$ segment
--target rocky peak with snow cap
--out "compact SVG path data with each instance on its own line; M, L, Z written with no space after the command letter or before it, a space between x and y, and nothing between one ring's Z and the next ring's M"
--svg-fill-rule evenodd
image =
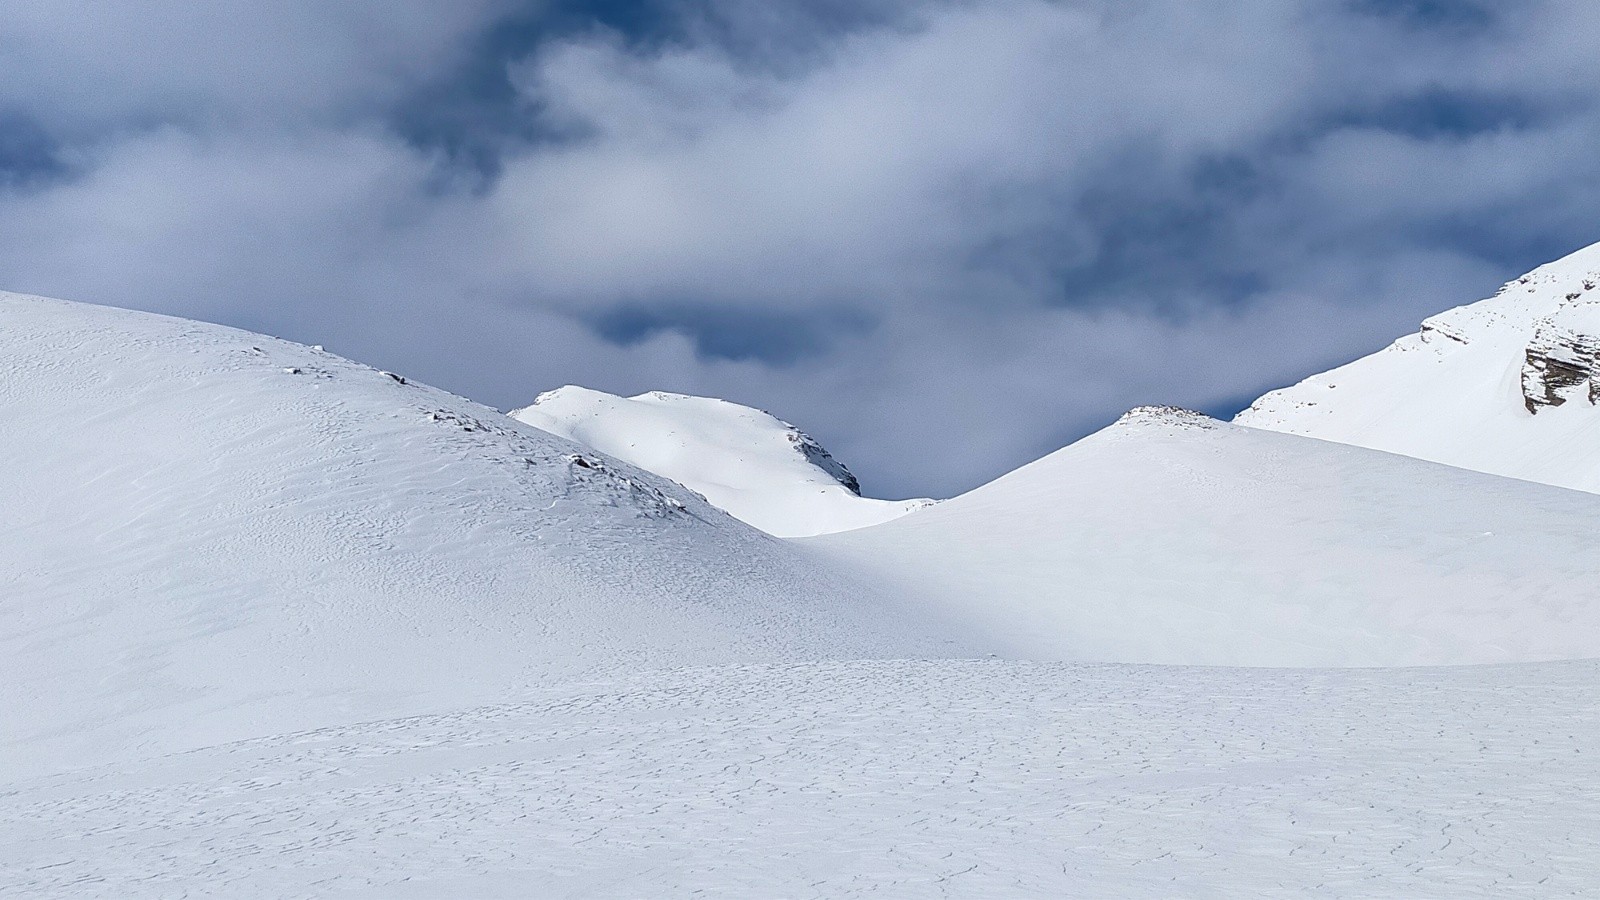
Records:
M1600 245L1593 245L1505 284L1493 297L1425 319L1420 330L1371 355L1264 396L1234 419L1240 424L1373 448L1494 474L1600 493L1600 338Z
M510 412L512 417L682 484L737 518L779 537L800 537L835 532L881 523L933 503L929 500L880 500L863 497L858 479L810 435L764 411L718 399L659 391L624 397L571 385L539 395L529 406Z

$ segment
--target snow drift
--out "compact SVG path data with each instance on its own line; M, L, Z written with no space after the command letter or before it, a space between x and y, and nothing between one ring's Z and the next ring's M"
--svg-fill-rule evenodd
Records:
M1356 447L1231 425L1178 409L1141 409L1090 437L965 495L884 526L806 540L806 545L854 571L934 603L949 619L1022 657L1154 663L1307 666L1452 664L1590 657L1600 652L1600 593L1593 580L1600 555L1600 497L1463 470Z

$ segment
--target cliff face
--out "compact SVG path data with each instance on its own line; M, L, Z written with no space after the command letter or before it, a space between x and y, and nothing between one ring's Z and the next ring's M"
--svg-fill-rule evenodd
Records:
M1565 305L1554 314L1538 321L1532 338L1526 348L1521 380L1525 407L1535 415L1542 408L1562 405L1570 400L1579 399L1594 405L1600 398L1600 302L1585 302L1596 282L1589 278L1583 282L1585 292L1567 294Z

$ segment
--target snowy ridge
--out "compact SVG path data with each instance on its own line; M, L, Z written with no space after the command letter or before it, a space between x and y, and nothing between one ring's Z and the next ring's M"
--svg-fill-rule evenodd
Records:
M673 481L443 392L307 347L197 322L0 294L0 496L0 896L500 897L695 894L710 896L1543 896L1588 893L1600 880L1591 839L1600 827L1594 661L1466 668L1309 670L1088 665L1058 660L1121 660L1294 666L1520 660L1594 655L1600 629L1592 571L1600 546L1600 497L1153 407L958 499L878 525L790 542L748 528ZM731 404L661 395L622 410L669 408L687 434L721 422L733 443L698 448L730 473L747 459L773 514L812 509L773 487L820 484L857 507L845 471L786 424ZM691 448L653 422L639 446ZM599 430L621 439L635 426L618 417ZM1587 405L1565 397L1536 421Z
M1500 662L1592 657L1600 646L1600 594L1593 589L1593 561L1600 558L1600 497L1462 470L1376 451L1227 424L1191 412L1156 407L1136 410L1111 427L971 492L918 514L873 528L809 539L803 543L863 578L927 599L954 623L1024 658L1261 666L1380 666Z
M0 766L84 764L230 739L494 700L553 678L628 667L939 653L942 648L914 620L675 484L454 396L313 348L202 323L9 294L0 296L1 429L0 634Z
M625 398L576 386L568 386L539 395L530 406L510 412L511 417L592 448L687 486L733 516L776 536L795 537L835 532L877 524L930 505L932 500L887 501L861 497L858 479L809 435L765 412L722 400L656 391Z
M1380 352L1265 395L1234 419L1239 424L1380 449L1470 469L1600 493L1600 348L1600 244L1539 268L1505 285L1495 297L1425 319L1418 333L1402 338Z

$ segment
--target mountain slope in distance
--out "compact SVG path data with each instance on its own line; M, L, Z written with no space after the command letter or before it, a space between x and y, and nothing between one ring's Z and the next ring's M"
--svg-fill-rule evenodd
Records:
M1539 268L1505 285L1495 297L1444 312L1423 322L1420 332L1402 338L1379 352L1262 397L1233 420L1240 424L1368 447L1489 473L1600 493L1600 299L1600 245L1594 245Z
M722 400L656 391L626 398L576 386L568 386L540 395L531 405L509 413L515 419L577 442L687 486L704 496L709 502L753 526L780 537L799 537L847 530L881 523L932 504L930 500L889 501L862 497L857 479L810 436L766 412Z
M1501 662L1591 657L1600 649L1600 594L1594 590L1594 562L1600 555L1600 497L1339 444L1228 424L1185 411L1150 407L1132 412L1117 424L962 496L896 522L802 542L855 573L927 600L955 623L1022 658L1264 666L1378 666Z

